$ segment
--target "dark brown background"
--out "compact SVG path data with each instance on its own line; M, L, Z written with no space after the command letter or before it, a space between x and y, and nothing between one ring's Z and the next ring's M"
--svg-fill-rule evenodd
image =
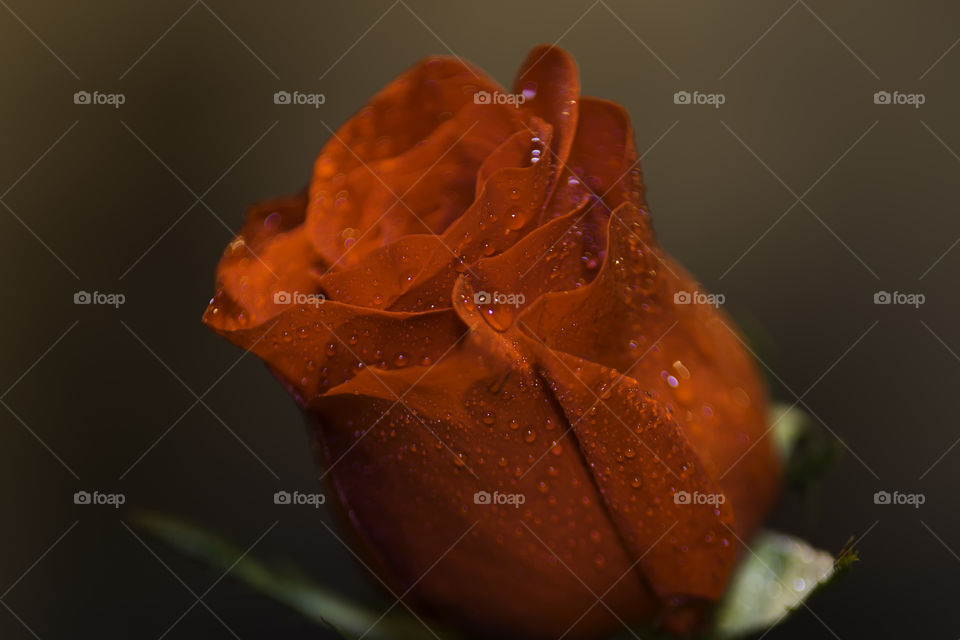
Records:
M960 5L934 2L624 2L285 2L248 6L219 0L85 3L3 0L0 14L3 151L0 155L3 356L0 377L3 468L0 637L195 638L249 638L318 636L295 615L225 578L177 623L196 597L206 591L218 575L154 544L166 568L121 523L128 513L72 504L76 489L124 492L129 505L183 514L227 532L245 548L279 520L253 553L295 563L317 579L358 597L375 598L364 575L311 510L274 507L270 497L278 488L312 490L314 474L307 440L295 407L258 361L241 353L199 325L216 261L253 200L300 189L320 146L371 94L423 55L454 51L507 84L531 45L558 40L578 58L585 93L620 101L632 115L659 237L760 341L778 399L803 401L850 449L828 478L814 517L787 499L772 523L835 551L851 533L860 535L863 561L852 575L768 638L899 637L956 638L960 624L956 585L960 574L960 525L956 513L958 447L919 479L959 437L960 330L956 287L960 266L958 203L960 108ZM271 94L282 89L325 93L321 109L274 105ZM119 309L72 304L77 289L125 293L128 302ZM879 289L925 293L921 309L872 304ZM721 109L673 104L679 89L726 94ZM924 492L922 508L874 505L874 491ZM79 89L126 94L122 108L72 104ZM924 93L922 108L873 104L877 90Z

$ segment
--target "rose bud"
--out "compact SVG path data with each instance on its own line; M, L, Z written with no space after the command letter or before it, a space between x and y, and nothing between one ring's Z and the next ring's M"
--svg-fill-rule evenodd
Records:
M778 493L780 467L765 433L767 400L759 375L727 318L684 270L660 249L652 230L630 122L622 106L580 95L576 64L556 47L537 47L522 66L511 93L459 58L427 58L392 82L334 134L318 156L306 193L257 204L218 264L216 293L203 319L207 326L263 359L310 418L319 466L371 566L398 596L423 613L483 637L597 638L628 625L651 625L684 634L704 626L712 606L723 594L741 545L756 530Z

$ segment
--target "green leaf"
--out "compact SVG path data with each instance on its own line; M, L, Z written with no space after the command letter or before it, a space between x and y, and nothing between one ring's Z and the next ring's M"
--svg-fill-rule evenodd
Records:
M765 531L755 538L747 555L732 580L724 599L718 607L714 621L714 638L734 638L765 630L782 622L791 612L801 608L807 599L849 568L858 558L849 541L836 559L829 553L814 548L802 540L781 533Z
M183 553L224 572L255 590L289 607L315 623L336 630L343 638L356 638L362 635L373 640L422 640L435 638L424 624L406 612L402 605L398 605L381 618L381 613L347 599L292 572L284 573L271 569L249 555L244 555L243 550L201 527L173 517L151 513L140 513L133 520L145 531ZM441 630L431 622L431 627L445 638L455 638L446 630Z

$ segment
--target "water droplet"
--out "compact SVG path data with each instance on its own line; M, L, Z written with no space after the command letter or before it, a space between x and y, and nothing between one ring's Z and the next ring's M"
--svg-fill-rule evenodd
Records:
M281 214L278 212L273 212L266 217L263 222L264 227L268 232L272 232L276 230L280 225L282 218Z
M508 213L507 223L506 224L508 229L513 230L518 230L523 227L526 221L519 208L513 208Z
M409 289L415 278L417 272L410 270L401 273L399 277L399 286L402 291L405 291Z
M515 315L515 307L505 304L496 304L487 308L483 316L489 326L499 333L507 331L512 325Z

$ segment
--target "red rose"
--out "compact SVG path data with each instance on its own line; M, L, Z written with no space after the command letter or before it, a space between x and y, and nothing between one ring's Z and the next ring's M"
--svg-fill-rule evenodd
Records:
M659 248L652 231L628 116L618 104L581 96L573 59L556 47L533 49L510 93L459 59L430 58L396 79L342 127L320 152L306 194L259 203L218 265L217 291L203 319L215 331L263 358L313 420L319 462L380 576L422 611L480 634L531 638L592 637L617 630L621 623L655 623L678 632L694 628L724 591L736 557L736 538L751 536L778 493L779 467L765 432L767 400L758 374L724 315L705 302L693 279Z

